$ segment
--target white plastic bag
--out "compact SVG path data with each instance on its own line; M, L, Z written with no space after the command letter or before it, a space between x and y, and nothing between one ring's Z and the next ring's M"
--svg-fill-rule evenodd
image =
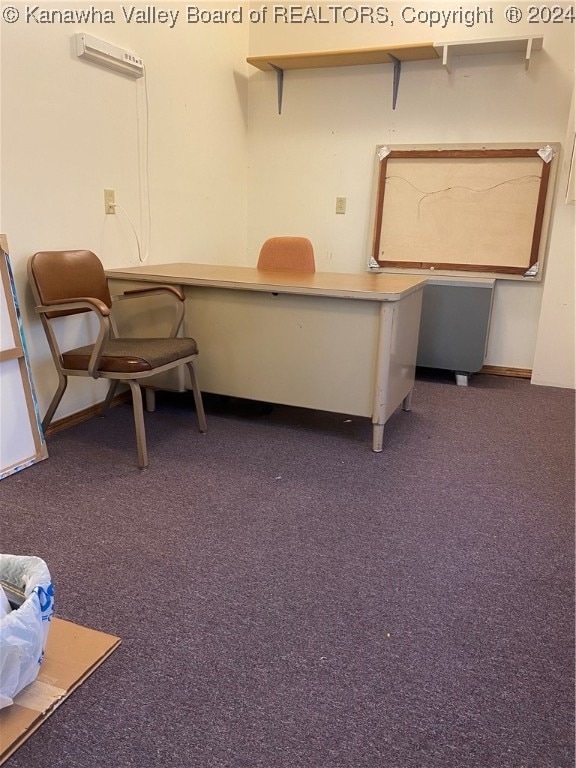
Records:
M38 557L0 554L0 580L19 589L23 590L25 598L21 606L13 610L0 619L0 708L10 705L15 695L36 679L44 655L51 617L54 611L54 592L50 574L46 563Z
M10 613L12 609L4 590L0 583L0 620L9 613Z

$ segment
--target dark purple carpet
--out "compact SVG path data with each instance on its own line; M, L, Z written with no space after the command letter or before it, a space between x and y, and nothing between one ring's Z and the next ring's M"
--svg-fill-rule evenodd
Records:
M386 427L384 453L372 454L369 420L275 406L270 413L255 403L207 398L208 434L198 434L189 396L159 395L156 413L147 415L150 468L138 471L131 410L127 405L48 438L49 459L0 483L2 552L43 556L53 573L59 617L120 636L123 644L9 760L10 768L112 768L169 766L175 768L574 768L574 393L514 379L477 375L466 389L429 374L418 379L411 414L397 412Z

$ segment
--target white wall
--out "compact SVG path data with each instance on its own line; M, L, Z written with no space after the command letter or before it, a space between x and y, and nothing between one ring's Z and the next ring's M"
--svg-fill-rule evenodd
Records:
M550 250L555 256L549 260L538 330L532 382L536 384L569 387L574 388L576 379L575 352L575 277L575 207L572 195L567 193L575 131L575 100L573 95L570 116L559 178L555 217Z
M149 190L151 218L150 261L228 261L231 255L246 252L246 83L245 66L248 26L180 25L170 29L158 24L131 26L120 21L120 4L92 4L115 9L117 24L84 25L24 23L25 4L15 3L22 15L18 24L1 23L2 115L0 231L7 233L41 412L45 411L56 385L56 376L41 326L33 311L26 278L26 259L39 249L88 248L99 254L107 268L139 263L133 231L123 211L109 217L104 214L103 188L110 187L116 190L116 202L125 208L147 248L147 227L142 228L141 186L146 213ZM77 59L72 50L72 34L81 30L138 53L145 61L147 74L148 122L145 84ZM72 381L55 418L74 413L102 399L105 384ZM149 130L148 155L144 138L147 125ZM148 168L148 175L140 185L140 174ZM184 3L170 4L184 13ZM41 8L64 7L42 3ZM74 2L66 7L90 6Z
M573 27L558 25L507 25L498 17L490 27L429 29L421 25L297 24L249 23L245 2L243 24L186 24L182 18L173 29L156 24L79 25L0 22L1 111L0 178L0 231L7 233L41 411L46 409L56 383L52 362L27 286L25 267L28 256L40 249L86 247L97 251L108 268L138 263L134 237L124 213L104 216L103 188L115 188L117 202L127 210L147 248L147 228L142 226L142 188L149 191L151 217L150 262L187 261L254 264L262 240L279 232L307 234L314 240L320 270L363 271L366 261L375 144L483 142L564 141L573 84ZM534 381L561 386L575 386L565 350L574 348L574 328L569 321L575 289L566 276L572 263L573 210L558 195L545 282L528 285L498 284L487 363L535 369ZM392 67L380 66L289 72L285 76L284 115L277 116L275 78L246 65L245 56L258 54L506 36L543 33L545 51L535 54L528 72L514 55L457 59L452 75L426 62L404 65L397 110L391 110ZM137 52L147 63L148 119L144 85L78 60L72 52L71 36L82 30ZM102 385L73 382L56 417L62 417L93 404L103 397ZM335 196L348 197L346 216L334 215ZM203 8L237 8L240 3L202 3ZM185 11L186 3L157 3L156 7ZM145 163L143 134L149 128L149 152ZM148 186L138 180L146 166ZM105 4L120 14L120 3ZM88 3L74 3L66 7L91 7ZM394 13L403 3L388 3ZM433 7L450 8L455 4L441 3ZM11 3L24 12L25 3Z
M249 208L248 263L254 263L261 242L270 235L284 233L307 235L314 241L319 270L362 271L367 263L374 149L377 144L416 144L564 142L574 75L574 33L571 24L510 24L503 19L504 3L479 3L482 8L494 8L493 24L467 28L458 23L442 30L401 22L400 9L408 3L387 3L394 27L356 23L253 24L250 34L250 55L355 48L433 41L478 39L544 34L544 51L534 54L527 73L520 53L456 58L451 75L435 62L403 64L397 108L392 111L392 65L292 71L285 72L283 115L277 115L275 76L252 69L249 87ZM533 367L542 298L547 282L524 284L498 280L486 362L491 365L529 369ZM564 224L555 225L547 266L568 260L571 232ZM546 380L561 386L574 386L573 376L566 378L559 369ZM335 214L335 196L347 196L348 207L345 216ZM417 8L454 9L455 3L421 3ZM574 345L574 328L564 327L563 332Z

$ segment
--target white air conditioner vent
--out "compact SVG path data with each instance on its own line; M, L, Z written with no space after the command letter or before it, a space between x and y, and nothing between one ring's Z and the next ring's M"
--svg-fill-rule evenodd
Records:
M141 78L144 74L144 63L142 59L133 53L84 33L76 33L75 38L77 56L134 78Z

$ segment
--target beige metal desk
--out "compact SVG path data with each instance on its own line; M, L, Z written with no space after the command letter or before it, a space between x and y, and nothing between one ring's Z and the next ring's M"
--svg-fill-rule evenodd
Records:
M382 451L384 425L389 417L401 405L409 411L414 377L422 294L426 279L418 276L326 273L303 274L260 271L254 268L184 263L107 270L115 294L135 284L148 282L180 285L186 293L185 333L197 339L200 350L198 370L202 391L372 418L374 451ZM143 319L133 318L133 330L143 335Z

